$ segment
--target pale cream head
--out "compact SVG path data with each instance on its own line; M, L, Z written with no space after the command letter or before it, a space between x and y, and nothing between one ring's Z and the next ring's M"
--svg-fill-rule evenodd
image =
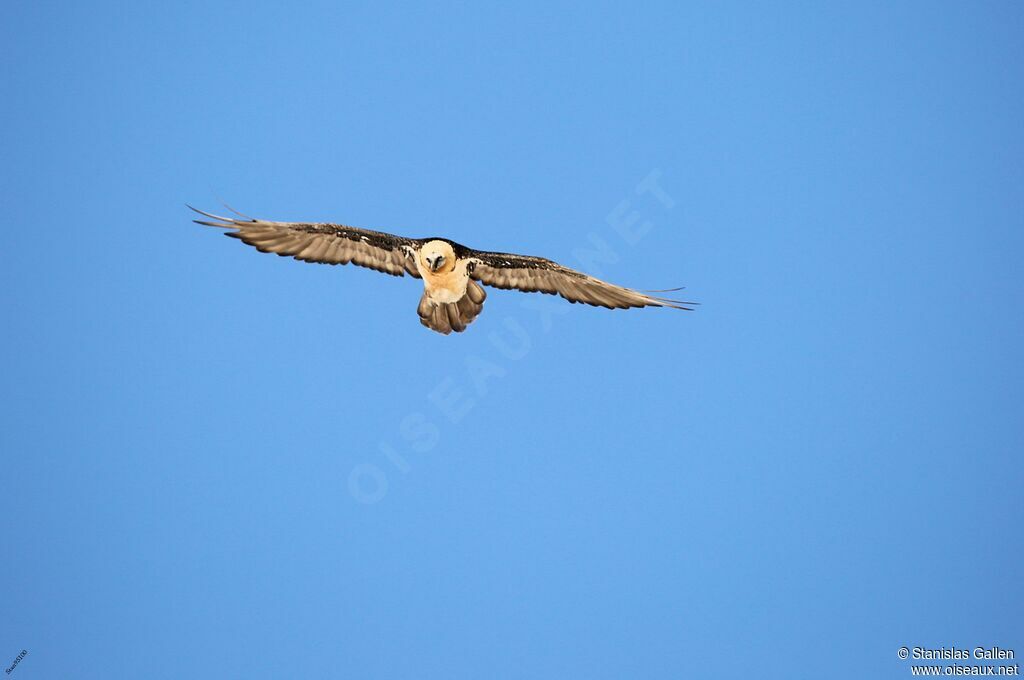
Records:
M435 273L444 273L452 271L455 267L456 261L456 257L451 245L443 241L435 240L427 243L422 247L419 254L421 267L428 271Z

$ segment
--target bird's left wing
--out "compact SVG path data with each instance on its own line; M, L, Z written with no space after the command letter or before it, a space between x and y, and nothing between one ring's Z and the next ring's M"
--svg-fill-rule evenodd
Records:
M515 289L527 292L539 292L558 295L570 301L609 308L631 308L652 306L691 310L690 303L654 296L647 293L609 283L543 258L502 253L471 251L466 256L468 260L468 269L472 278L486 285L504 289Z
M403 276L406 272L419 279L419 274L413 261L407 254L411 249L419 246L421 241L386 233L327 223L307 223L275 222L251 218L241 215L237 218L217 216L188 206L208 220L194 220L201 225L237 230L225 234L263 251L304 261L331 264L354 264L396 276Z

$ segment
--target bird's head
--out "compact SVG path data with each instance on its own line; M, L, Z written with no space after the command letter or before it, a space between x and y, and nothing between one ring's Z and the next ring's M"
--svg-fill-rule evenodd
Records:
M421 250L420 255L423 267L434 273L445 273L451 271L455 266L455 254L450 244L439 240L434 240L425 244Z

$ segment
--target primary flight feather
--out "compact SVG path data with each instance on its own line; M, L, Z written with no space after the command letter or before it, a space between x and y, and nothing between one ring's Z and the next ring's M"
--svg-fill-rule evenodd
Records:
M608 283L543 258L474 250L444 238L413 239L381 232L328 223L277 222L255 219L239 214L237 218L217 216L188 206L207 219L196 219L197 224L233 230L225 234L263 251L304 261L331 264L354 264L395 276L411 275L424 281L424 291L417 309L422 325L440 333L461 332L481 313L486 294L481 284L504 289L557 294L569 301L610 308L668 307L690 311L689 303L656 296Z

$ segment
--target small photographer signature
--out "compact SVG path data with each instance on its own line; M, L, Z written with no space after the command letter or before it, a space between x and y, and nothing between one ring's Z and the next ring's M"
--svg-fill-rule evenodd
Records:
M27 654L27 650L23 649L11 665L4 671L9 675Z

